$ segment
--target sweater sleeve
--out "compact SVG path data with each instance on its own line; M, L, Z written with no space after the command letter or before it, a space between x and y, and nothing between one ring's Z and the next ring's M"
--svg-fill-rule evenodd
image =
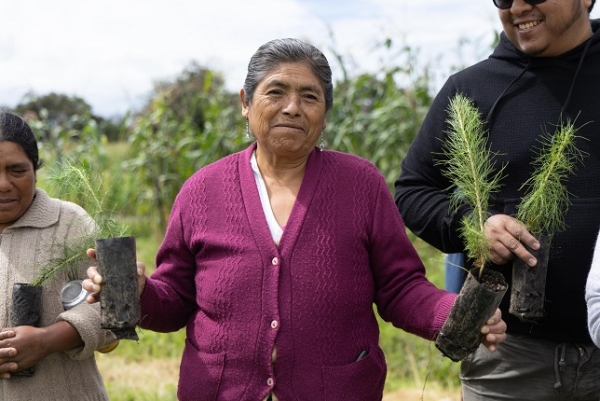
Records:
M459 225L462 215L469 212L465 206L457 213L451 216L449 193L452 189L450 181L442 174L439 162L442 157L442 149L444 138L449 127L447 123L449 102L457 91L451 78L446 83L436 97L417 135L401 165L401 172L395 183L395 201L407 227L416 235L446 253L463 252L463 245L458 233Z
M374 210L371 240L371 264L375 280L376 295L375 300L379 312L383 319L406 331L431 340L436 336L447 317L454 302L456 295L437 288L426 278L424 266L408 237L402 220L396 209L390 192L382 177L380 183Z
M95 351L108 345L117 340L116 336L112 332L108 330L99 329L101 324L100 307L99 303L91 305L84 302L76 306L72 309L63 313L58 316L57 321L66 321L76 328L85 345L66 351L70 358L76 360L82 360L92 356Z
M595 344L600 347L600 234L596 243L596 244L591 267L589 275L587 280L585 298L587 303L588 319L588 326L591 337Z
M146 285L141 297L141 311L142 319L140 327L159 332L171 332L176 331L185 326L194 310L195 304L195 278L196 264L194 255L190 249L185 235L183 211L188 199L185 185L175 201L165 236L157 255L157 269L150 278L146 278Z

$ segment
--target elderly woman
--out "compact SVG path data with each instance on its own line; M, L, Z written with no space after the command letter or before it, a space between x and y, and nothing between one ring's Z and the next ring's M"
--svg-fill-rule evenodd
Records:
M30 283L40 272L49 258L63 258L65 248L72 240L82 237L89 217L82 208L74 204L50 198L42 189L36 189L36 171L41 167L36 140L31 129L20 116L0 109L0 275L2 282L0 289L0 299L4 300L0 309L0 378L5 379L0 381L0 400L11 401L50 400L95 401L108 399L102 378L98 371L94 357L94 351L114 341L115 337L108 331L100 330L100 315L98 307L83 303L65 312L61 300L61 289L72 277L64 271L44 283L42 294L42 314L40 327L23 326L11 327L11 304L13 283ZM31 378L18 374L34 365L35 369ZM85 265L81 263L79 275L82 279L85 274Z
M331 70L324 55L314 47L294 39L280 39L263 44L251 58L245 83L240 96L248 131L257 139L249 148L202 168L184 184L175 202L166 234L157 256L157 269L151 277L141 279L142 328L168 333L187 326L187 337L181 366L178 396L180 400L381 400L386 374L385 357L378 344L379 332L373 302L384 319L405 330L433 340L452 307L456 295L438 289L426 279L424 267L407 236L385 180L374 165L358 157L317 147L333 102ZM504 338L505 325L497 312L484 329L491 346ZM101 280L93 266L84 285L98 296Z

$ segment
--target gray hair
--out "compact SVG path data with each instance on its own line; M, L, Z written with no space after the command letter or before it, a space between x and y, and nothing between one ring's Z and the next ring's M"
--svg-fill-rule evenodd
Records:
M42 166L42 160L39 159L37 141L31 128L21 116L4 109L0 109L0 142L5 141L12 142L21 146L29 160L32 162L33 166L36 171Z
M248 66L248 70L243 88L245 93L244 100L249 104L259 83L265 78L265 76L282 63L291 62L305 62L320 81L324 88L326 112L330 110L333 104L333 91L332 74L331 69L327 60L323 53L315 47L296 39L290 38L272 40L260 46L251 58Z

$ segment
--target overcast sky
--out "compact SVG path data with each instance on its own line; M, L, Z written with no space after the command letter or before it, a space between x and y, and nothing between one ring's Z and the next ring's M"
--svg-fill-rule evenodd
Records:
M329 48L352 59L353 71L374 71L381 63L381 54L375 51L376 44L389 37L395 41L398 48L404 44L420 50L419 61L444 71L458 62L458 43L461 38L470 40L471 44L463 51L462 60L472 62L488 54L487 47L500 27L496 10L491 1L437 0L200 0L107 0L100 1L72 0L0 0L0 106L14 107L28 91L42 95L51 92L80 96L91 105L95 113L106 117L122 114L138 105L150 92L155 81L174 77L193 61L224 74L227 88L237 91L242 86L249 58L260 45L273 38L294 37L308 41L321 49L329 59L335 74L340 74Z

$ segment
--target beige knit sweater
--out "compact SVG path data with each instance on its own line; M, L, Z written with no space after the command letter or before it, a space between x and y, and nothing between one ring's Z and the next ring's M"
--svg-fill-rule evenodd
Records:
M31 377L15 377L5 380L0 380L0 401L56 400L60 401L109 400L101 376L97 368L93 351L107 345L115 339L111 332L100 329L100 320L99 304L91 305L83 303L65 312L61 304L60 291L67 282L73 279L85 277L86 264L84 260L75 273L63 273L47 282L43 286L43 306L42 327L61 320L68 321L77 329L85 345L63 353L55 353L39 361L35 367L35 374ZM75 204L50 198L43 190L38 189L31 207L18 221L4 230L1 237L0 250L0 299L4 300L0 306L0 328L10 327L10 309L13 283L29 283L35 278L47 260L63 256L65 244L81 237L91 227L89 218L84 210Z

